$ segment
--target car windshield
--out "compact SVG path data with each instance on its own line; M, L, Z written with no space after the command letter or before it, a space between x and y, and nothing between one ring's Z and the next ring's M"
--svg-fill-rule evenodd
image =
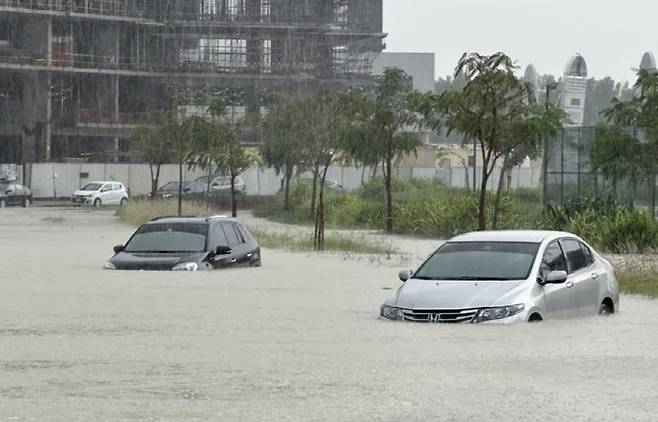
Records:
M456 242L445 244L431 257L427 260L413 277L417 279L438 280L522 280L528 277L539 247L539 243L499 242Z
M142 226L133 236L126 246L125 251L134 253L139 252L167 253L180 252L201 252L205 250L208 230L207 224L185 224L179 223L163 224L150 224Z
M80 190L85 191L96 191L100 189L103 185L104 184L98 183L90 183L86 185Z

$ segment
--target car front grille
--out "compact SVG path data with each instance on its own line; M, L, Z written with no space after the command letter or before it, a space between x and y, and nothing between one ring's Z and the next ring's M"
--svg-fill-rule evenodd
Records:
M453 309L447 310L411 310L403 309L403 319L406 321L424 323L471 323L479 309L467 309L457 310Z

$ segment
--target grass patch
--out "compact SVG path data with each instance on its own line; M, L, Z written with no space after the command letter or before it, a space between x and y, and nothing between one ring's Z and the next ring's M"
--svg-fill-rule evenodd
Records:
M389 244L373 241L364 237L349 235L345 235L334 233L326 233L325 238L325 250L335 252L344 252L358 254L394 254L399 251ZM311 233L301 233L297 234L287 233L278 233L252 230L250 231L261 247L275 249L283 249L297 252L313 250L313 241Z
M48 216L41 219L41 221L45 223L60 224L64 223L65 222L65 218L60 216Z
M136 226L139 226L157 217L176 216L178 208L178 202L174 200L150 201L152 200L134 200L129 202L123 207L119 209L118 214L120 220L125 223ZM205 203L190 201L183 201L183 216L209 216L219 214L231 214L225 210L218 209L213 207L209 210Z
M652 298L658 298L658 274L654 273L621 273L619 281L621 291L626 294L630 294L646 296Z

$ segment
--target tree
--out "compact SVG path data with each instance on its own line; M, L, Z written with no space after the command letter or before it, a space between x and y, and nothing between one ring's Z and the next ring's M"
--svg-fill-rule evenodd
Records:
M230 177L231 193L231 208L233 217L237 217L237 202L235 186L235 179L256 161L254 156L248 152L242 144L241 132L250 125L250 119L245 117L235 120L228 116L226 102L222 97L212 99L206 99L207 109L207 117L199 117L195 116L188 119L188 124L193 123L190 130L193 134L193 143L192 148L188 155L187 163L191 166L198 166L203 169L211 169L214 163L216 167L215 173L210 170L210 176L219 173Z
M298 131L300 106L300 102L286 102L281 100L272 105L262 124L264 140L261 150L261 154L266 165L274 169L277 175L283 175L284 207L285 211L290 209L290 184L296 168L298 171L305 166L308 154L303 144L304 140L303 134Z
M413 91L409 78L403 70L395 68L389 68L384 71L384 76L378 88L376 96L370 99L364 96L352 96L349 100L352 105L349 109L353 123L350 127L348 133L351 140L347 149L353 156L364 157L376 163L381 162L385 181L386 199L386 222L385 227L387 232L392 232L394 224L393 195L392 185L394 169L403 157L415 152L423 144L417 135L408 131L414 124L418 123L418 115L412 109L411 100L421 94Z
M652 216L656 217L656 180L658 169L658 122L658 71L654 69L641 69L637 71L638 78L634 86L635 93L633 97L625 99L613 99L612 106L603 112L607 120L619 127L632 127L637 129L641 141L640 152L638 159L649 186L649 205Z
M589 154L592 171L601 173L607 179L612 180L613 192L616 196L618 182L623 179L628 178L634 181L641 171L641 166L639 158L641 151L641 144L635 137L615 127L607 127L603 126L598 129L598 135L597 140L591 147Z
M480 230L486 230L487 224L486 218L487 184L498 162L521 148L533 150L539 148L541 139L558 130L565 119L565 114L550 104L545 108L538 108L532 86L519 80L514 73L516 68L510 58L501 52L488 56L475 53L462 55L455 71L456 75L464 73L469 81L462 91L448 91L440 95L426 94L415 100L415 108L429 118L435 120L433 127L437 129L446 128L448 133L457 132L463 135L466 143L475 142L479 145L479 151L483 165L478 207L478 225Z
M156 114L156 118L154 124L141 126L136 129L133 135L133 142L131 145L132 152L137 155L149 165L151 180L151 194L152 198L156 198L161 168L163 164L171 162L172 158L172 151L173 140L171 136L175 131L171 131L171 126L176 124L170 113L163 111Z

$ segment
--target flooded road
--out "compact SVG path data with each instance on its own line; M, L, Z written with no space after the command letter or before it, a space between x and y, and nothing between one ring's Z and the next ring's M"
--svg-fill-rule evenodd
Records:
M97 421L340 421L593 420L654 421L658 412L658 302L622 296L622 312L612 317L505 327L417 325L378 321L378 307L399 283L391 266L324 256L265 251L263 268L209 273L124 273L99 270L115 245L125 242L132 229L116 222L111 212L34 209L0 209L0 420Z

